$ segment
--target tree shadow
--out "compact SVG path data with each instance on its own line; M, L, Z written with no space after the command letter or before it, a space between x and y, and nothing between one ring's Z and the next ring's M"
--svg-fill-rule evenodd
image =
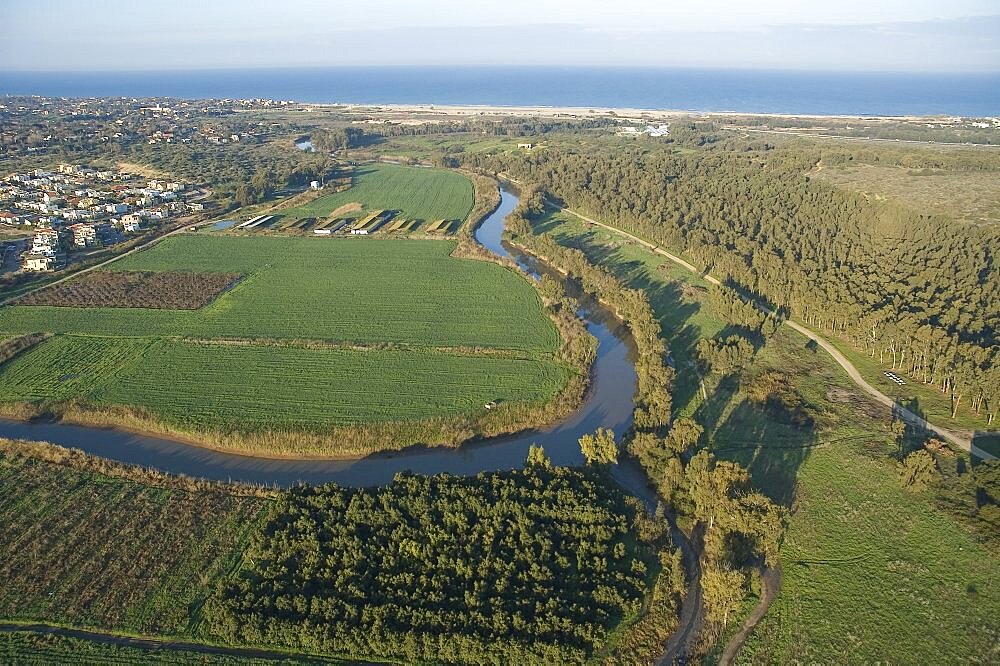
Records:
M561 244L578 249L583 252L591 262L598 263L606 268L629 288L644 290L661 327L661 333L665 340L669 357L666 362L675 369L676 378L672 393L674 406L688 405L700 388L700 377L695 366L696 348L701 337L700 328L690 320L701 311L702 304L685 295L685 284L678 280L668 280L656 274L655 268L641 261L622 258L619 254L618 248L606 245L593 239L591 232L583 235L554 235ZM536 231L558 228L558 222L553 224L550 217L535 226Z
M720 458L739 463L749 470L753 485L777 502L789 506L793 500L798 471L814 447L819 444L815 424L790 423L766 406L756 404L732 391L728 395L727 404L721 408L717 405L711 407L719 412L717 419L728 409L728 413L711 434L711 450ZM712 405L713 400L708 400L705 405Z

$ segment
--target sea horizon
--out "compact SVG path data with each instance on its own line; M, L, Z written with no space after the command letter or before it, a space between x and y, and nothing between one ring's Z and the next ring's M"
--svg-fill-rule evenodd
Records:
M988 117L1000 115L1000 72L853 72L757 69L607 67L415 66L377 66L64 72L26 72L0 71L0 95L35 95L53 97L265 98L319 104L382 104L509 107L624 108L691 112L839 116L938 116Z

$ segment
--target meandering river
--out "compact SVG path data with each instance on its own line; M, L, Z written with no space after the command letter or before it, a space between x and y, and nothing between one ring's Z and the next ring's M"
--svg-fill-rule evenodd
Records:
M396 473L407 470L422 474L449 473L464 475L521 467L531 444L541 444L555 465L577 465L583 463L577 440L599 427L611 428L620 436L631 424L636 378L633 360L634 346L625 327L600 305L585 298L581 315L599 344L590 387L582 405L564 421L544 429L467 443L460 448L418 447L351 460L276 460L219 452L167 438L140 435L115 429L101 429L60 423L0 421L0 436L49 442L86 451L90 454L172 473L217 480L228 480L285 487L301 482L317 484L332 481L349 486L367 486L388 484ZM501 241L506 217L518 203L516 195L503 189L500 206L477 228L476 239L493 253L513 259L532 278L545 268L532 259ZM641 496L648 496L641 473L633 467L618 466L614 474L625 487Z

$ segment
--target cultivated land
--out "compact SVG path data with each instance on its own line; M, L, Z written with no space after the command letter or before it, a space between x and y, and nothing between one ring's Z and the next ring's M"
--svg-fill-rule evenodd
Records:
M22 663L259 663L251 649L414 662L493 663L502 655L521 663L581 663L596 653L635 615L658 569L656 548L669 549L669 542L606 476L595 470L554 469L544 462L517 471L465 477L400 475L390 486L374 489L342 489L333 484L282 491L203 482L150 472L44 444L0 440L0 515L9 527L1 535L0 625L20 625L11 633L0 633L0 660ZM147 637L160 642L173 660L133 645L105 645L72 637L38 635L32 625L90 630L93 635ZM195 656L203 644L221 646L231 654ZM289 657L288 663L319 663L328 659ZM244 649L247 662L232 649Z
M460 174L438 169L416 168L387 164L357 166L352 179L352 185L348 190L319 197L306 204L280 211L284 218L324 218L347 204L360 203L364 211L385 210L396 210L405 218L427 221L443 219L464 221L473 206L473 188L471 182Z
M198 489L179 482L149 483L118 475L67 466L68 454L50 454L58 463L22 455L0 440L0 514L5 527L0 533L0 578L0 617L9 620L115 629L123 633L176 635L191 632L189 609L201 606L215 580L227 574L238 560L250 533L259 525L268 502L261 498L234 494L223 489Z
M291 455L361 455L379 448L405 446L417 442L454 444L473 433L467 416L477 420L485 435L508 431L545 406L567 383L575 371L554 358L561 340L531 284L513 271L492 263L450 257L456 243L431 241L211 236L185 233L110 265L105 273L65 283L57 294L37 293L35 302L142 304L119 293L94 292L92 283L115 285L117 275L128 281L172 283L191 275L194 287L206 273L243 276L235 285L201 308L11 306L0 310L0 329L12 335L43 330L57 335L9 361L0 375L0 399L11 413L52 410L80 420L189 435L208 444L252 452ZM220 441L220 433L252 434L310 432L309 444ZM147 305L179 304L178 296L144 294ZM504 407L485 416L483 404L494 401ZM367 426L397 423L379 434ZM340 427L364 428L347 437ZM120 405L133 411L115 412Z
M201 338L261 338L306 339L365 344L389 343L445 347L491 347L535 353L553 352L560 342L554 326L542 313L536 293L525 280L513 272L487 262L450 258L454 243L433 241L252 237L221 237L185 235L168 239L149 250L125 258L108 268L118 271L207 271L240 273L246 276L238 285L206 308L190 311L89 308L10 307L0 310L0 332L44 331L116 336L179 336Z
M947 655L946 661L975 660L986 662L997 638L994 619L1000 611L1000 590L992 580L1000 559L950 518L932 506L932 498L910 495L901 489L887 430L888 410L868 402L827 354L806 348L806 339L783 327L758 350L751 365L735 379L706 378L707 399L702 398L694 362L698 340L725 333L727 323L706 298L708 282L616 233L595 228L566 213L551 212L535 229L555 236L561 243L581 248L631 286L647 290L678 372L673 392L675 410L704 424L712 451L749 467L755 486L794 508L780 555L784 576L778 600L742 654L746 663L802 661L836 664L848 649L853 661L870 662L889 659L918 663L929 654ZM772 370L788 377L816 420L814 427L797 425L749 400L746 387L754 377Z
M544 402L569 379L569 369L543 360L461 355L424 349L368 350L261 345L228 345L142 338L121 339L60 334L11 361L0 378L0 401L53 403L77 398L95 406L125 405L147 409L170 426L186 429L224 429L250 432L270 429L293 430L385 421L415 420L432 416L453 416L482 410L484 402Z

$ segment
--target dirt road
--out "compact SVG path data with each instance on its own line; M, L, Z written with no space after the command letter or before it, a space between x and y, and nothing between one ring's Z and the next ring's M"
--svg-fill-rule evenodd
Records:
M825 339L806 327L790 319L785 319L784 324L815 342L823 349L841 366L856 385L880 403L892 409L899 418L916 427L930 431L961 449L983 460L996 460L997 457L975 446L970 439L954 432L936 425L907 409L897 406L895 400L880 391L865 380L853 364L835 347ZM715 285L721 285L720 281L709 274L698 271L693 265L679 257L657 246L634 235L588 217L569 208L561 208L561 210L589 223L625 237L701 276L708 282ZM774 314L766 308L760 308L766 312ZM558 205L553 202L548 202L553 205Z

